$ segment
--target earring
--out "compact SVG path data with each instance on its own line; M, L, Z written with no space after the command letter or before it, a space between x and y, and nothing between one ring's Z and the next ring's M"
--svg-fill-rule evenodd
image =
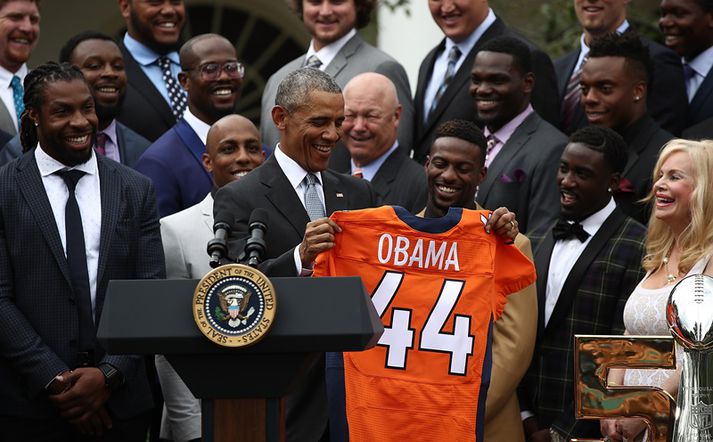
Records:
M37 127L38 127L39 123L38 125L38 122L33 120L34 126Z
M639 96L635 96L634 98L635 99L633 100L638 102L640 99L640 97Z
M607 190L608 193L611 193L612 191L613 190L609 187Z

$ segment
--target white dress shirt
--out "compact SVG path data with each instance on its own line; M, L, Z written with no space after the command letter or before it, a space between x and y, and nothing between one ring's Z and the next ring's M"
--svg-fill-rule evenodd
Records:
M210 125L204 122L197 117L191 113L190 109L187 107L184 113L183 117L188 124L194 131L205 146L207 142L207 135L210 128Z
M683 63L688 65L695 74L686 82L687 94L690 103L713 66L713 46L711 46L693 59L687 62L683 59Z
M295 191L303 206L305 206L305 193L307 189L305 178L309 172L303 169L298 163L283 152L279 143L274 151L275 159ZM298 275L306 275L311 274L311 269L303 268L299 252L299 247L295 247L294 251L294 255L296 270ZM323 190L321 172L317 172L313 174L317 177L317 182L316 186L320 200L326 213L324 192Z
M314 47L314 40L312 40L305 56L304 60L308 60L312 55L316 55L321 62L321 64L318 69L324 71L344 46L352 37L356 35L356 29L352 28L349 32L337 40L323 47L318 52Z
M426 121L437 92L443 82L448 66L448 55L453 46L457 46L461 53L460 57L455 66L454 75L456 74L467 56L480 38L491 25L495 22L496 17L491 8L488 14L484 21L474 30L472 34L462 41L457 43L449 38L445 38L445 49L436 57L430 79L424 94L424 115L420 116Z
M35 151L35 157L46 193L49 200L63 248L66 254L65 208L69 192L63 179L54 172L73 169L84 171L85 175L78 181L75 191L75 195L80 211L85 242L85 246L92 310L94 312L96 304L97 277L101 227L101 203L100 180L97 165L96 156L92 148L91 158L85 163L70 168L51 157L38 145Z
M371 162L361 167L357 167L353 159L350 160L351 166L351 170L352 176L356 169L360 169L362 174L362 178L371 182L379 170L382 165L388 158L397 149L399 145L397 140L389 149L380 156Z
M16 111L14 101L14 94L11 86L11 82L14 76L18 76L22 84L24 84L24 79L28 72L27 64L23 64L17 72L13 73L1 66L0 67L0 98L8 111L18 133L19 122L17 120Z
M576 238L556 241L553 248L548 271L546 291L545 296L544 319L546 326L552 314L564 284L570 272L586 247L604 222L615 209L616 205L612 197L609 202L604 208L581 221L582 228L590 235L583 243Z

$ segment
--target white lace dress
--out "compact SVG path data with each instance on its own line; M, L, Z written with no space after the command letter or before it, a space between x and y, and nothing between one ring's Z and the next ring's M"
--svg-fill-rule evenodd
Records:
M666 304L671 290L675 284L655 289L648 289L641 286L648 277L648 273L645 278L639 283L630 296L625 306L623 316L627 334L634 335L670 336L666 319ZM663 369L627 369L625 373L624 384L628 386L651 386L662 387L664 383L675 371ZM709 257L705 257L696 263L687 275L700 274L705 270ZM676 350L677 366L681 366L683 352L681 347L676 344ZM635 440L642 440L641 436Z

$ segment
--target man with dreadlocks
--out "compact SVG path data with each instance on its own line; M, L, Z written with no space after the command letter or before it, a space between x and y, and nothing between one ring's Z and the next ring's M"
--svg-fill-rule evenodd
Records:
M80 70L67 64L47 63L30 72L25 81L24 105L26 110L21 122L21 138L26 150L23 156L0 170L0 318L0 427L6 440L53 441L80 440L85 434L109 441L144 441L152 402L142 357L134 356L109 356L97 341L95 325L99 322L109 280L163 278L165 271L154 192L148 179L120 164L95 154L92 148L98 123L93 98Z

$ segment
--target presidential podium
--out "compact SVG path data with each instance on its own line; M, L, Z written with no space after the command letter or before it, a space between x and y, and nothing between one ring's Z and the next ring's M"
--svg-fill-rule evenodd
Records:
M164 354L195 396L203 400L203 441L284 441L284 397L300 378L306 367L325 351L359 351L374 347L383 332L383 326L359 277L336 277L332 278L271 278L275 288L277 309L274 324L266 336L253 346L238 348L222 347L212 342L203 335L195 324L192 311L192 298L198 280L146 280L110 281L97 334L99 340L109 354Z

